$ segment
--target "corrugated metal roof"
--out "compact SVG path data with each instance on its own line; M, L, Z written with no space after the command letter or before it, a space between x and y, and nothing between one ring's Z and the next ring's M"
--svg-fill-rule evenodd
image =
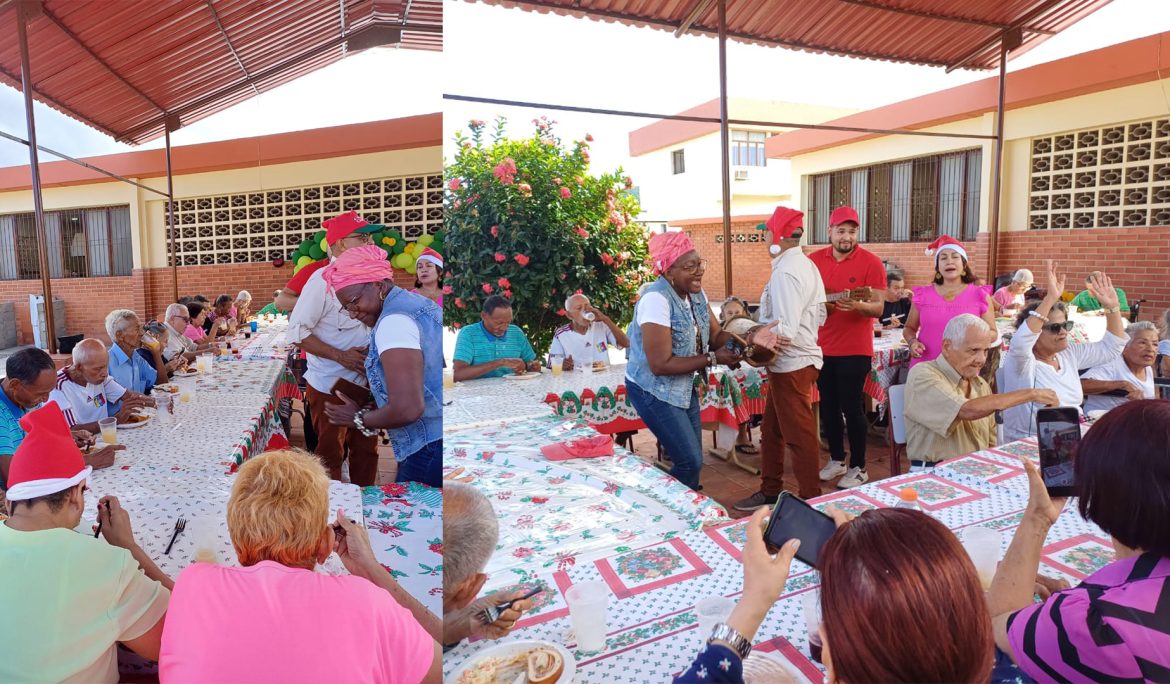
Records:
M177 114L184 126L343 58L352 47L389 28L405 26L398 47L425 50L442 49L442 0L84 0L43 0L43 13L29 20L28 34L34 98L122 141L137 144L163 135L165 113ZM16 2L0 3L0 81L20 89L20 59L16 28Z
M1111 0L727 0L727 37L740 42L784 47L806 51L955 68L989 69L999 65L999 34L1009 26L1023 28L1023 45L1012 53L1014 57L1107 4ZM713 0L468 0L544 13L550 12L676 31L689 20L689 32L713 34L718 30L717 3Z

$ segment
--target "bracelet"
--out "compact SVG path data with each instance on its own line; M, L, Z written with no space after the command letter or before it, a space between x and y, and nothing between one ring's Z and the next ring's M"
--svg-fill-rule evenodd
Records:
M1111 307L1113 308L1102 309L1102 313L1106 315L1117 313L1121 313L1120 307Z
M746 659L752 648L752 644L736 630L724 623L718 623L714 627L710 636L707 641L708 644L716 640L724 641L731 645L738 654L742 660Z
M1045 323L1049 323L1049 317L1045 316L1034 310L1028 313L1029 317L1034 317L1039 319Z
M708 352L707 355L708 367L712 367L718 365L717 358L715 352Z
M367 437L373 437L377 435L379 431L366 428L363 421L363 416L369 412L369 409L361 409L355 413L353 418L354 424L361 433L362 434Z

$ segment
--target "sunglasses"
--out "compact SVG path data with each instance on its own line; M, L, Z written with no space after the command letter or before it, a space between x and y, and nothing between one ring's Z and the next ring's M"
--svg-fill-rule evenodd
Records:
M1075 323L1072 321L1066 321L1062 323L1050 323L1042 326L1042 330L1046 331L1053 334L1058 334L1062 331L1070 331L1075 327Z

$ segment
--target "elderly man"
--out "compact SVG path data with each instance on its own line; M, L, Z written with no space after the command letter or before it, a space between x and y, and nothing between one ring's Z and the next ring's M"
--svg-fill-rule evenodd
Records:
M1013 312L1025 306L1026 293L1032 288L1034 277L1033 273L1027 269L1019 269L1013 275L1011 282L994 293L992 298L1000 312Z
M272 295L273 301L261 308L256 314L257 317L262 317L270 314L275 315L285 313L290 309L281 309L278 304L282 296L282 289L276 289Z
M1157 357L1159 339L1157 327L1150 320L1130 323L1126 330L1128 340L1120 356L1109 363L1089 369L1081 377L1081 383L1085 398L1084 411L1108 411L1128 401L1155 398L1154 372L1153 367Z
M362 386L367 386L365 367L370 331L366 324L348 315L338 298L328 290L319 270L305 283L296 308L292 311L286 335L287 341L297 345L307 353L307 368L304 377L307 384L305 396L308 416L318 437L316 452L334 480L341 480L343 459L347 447L352 482L361 486L374 485L377 472L377 433L367 437L357 428L332 424L325 412L325 403L341 403L334 393L336 384L342 380ZM334 259L350 248L371 244L371 234L381 227L368 223L352 210L323 222L330 254Z
M491 295L484 301L480 323L464 327L459 331L453 356L454 381L462 381L485 377L497 377L513 373L522 374L527 371L539 371L541 366L531 345L524 332L513 323L513 309L510 301L499 295Z
M497 516L486 496L469 484L447 480L443 492L443 532L444 550L443 595L443 646L453 646L470 637L496 639L507 636L524 611L533 607L530 600L517 601L501 613L495 622L484 625L479 616L486 609L518 599L529 591L522 588L506 593L492 594L476 599L487 578L483 572L498 542Z
M157 660L172 582L135 543L128 514L114 497L102 497L96 508L104 543L74 531L84 518L86 482L91 473L72 439L59 406L49 403L21 418L21 426L28 432L12 461L7 509L10 517L0 525L0 563L5 579L0 585L0 602L10 619L0 621L0 643L4 643L4 657L0 659L0 681L118 682L117 649L119 643L149 660Z
M1088 274L1085 280L1090 289L1083 290L1072 299L1069 305L1077 307L1078 312L1095 312L1106 308L1091 290L1094 279L1100 279L1103 274L1099 271L1095 271ZM1120 287L1114 287L1118 301L1117 306L1120 310L1123 318L1128 318L1130 309L1126 294Z
M148 395L155 384L165 382L170 378L167 364L163 359L161 345L156 340L153 346L143 343L144 329L136 313L127 309L115 309L108 314L105 320L105 329L113 344L109 350L109 376L125 388L144 395ZM149 363L136 352L141 348L147 350L150 354L151 359ZM115 413L119 408L116 403L112 409Z
M591 305L589 298L583 294L573 294L565 300L565 315L569 318L570 323L556 330L549 352L550 356L559 355L564 358L564 370L572 370L575 364L601 363L608 366L609 360L608 352L610 347L626 348L630 345L626 333L605 314Z
M252 295L247 290L241 290L237 295L232 308L231 315L241 326L245 324L251 316Z
M55 386L49 397L60 406L71 427L95 433L99 431L98 421L111 415L116 417L118 423L126 423L137 409L152 404L148 398L137 392L125 388L109 375L110 355L103 343L96 339L85 339L77 344L72 353L73 363L62 368L57 372ZM116 410L112 407L116 404L121 406Z
M1052 406L1060 404L1057 395L1050 389L1023 389L1003 394L992 394L990 387L979 375L996 335L982 318L971 314L961 314L950 320L944 329L941 355L935 359L919 364L910 370L905 390L905 415L907 439L907 454L913 471L932 467L946 459L996 446L995 412L1032 402Z
M164 358L173 360L180 355L188 361L193 361L197 353L207 348L207 343L198 344L188 337L185 332L190 324L191 318L187 303L181 302L168 305L164 315L164 323L168 329L167 343L162 352ZM191 298L184 298L190 302Z

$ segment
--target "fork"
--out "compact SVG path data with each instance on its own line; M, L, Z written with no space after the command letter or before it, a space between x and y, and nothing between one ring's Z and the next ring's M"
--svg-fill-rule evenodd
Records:
M489 606L479 613L479 618L484 625L489 625L495 623L503 612L511 608L517 602L528 599L545 590L543 586L539 586L523 596L495 606Z
M163 555L169 555L173 545L178 535L184 531L187 522L184 518L179 518L176 523L172 537Z

